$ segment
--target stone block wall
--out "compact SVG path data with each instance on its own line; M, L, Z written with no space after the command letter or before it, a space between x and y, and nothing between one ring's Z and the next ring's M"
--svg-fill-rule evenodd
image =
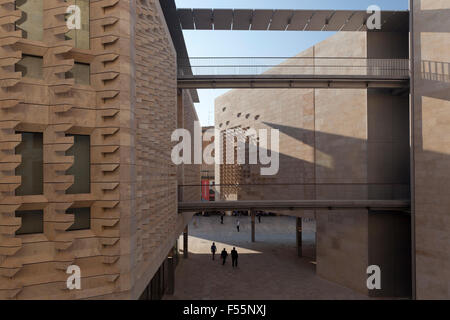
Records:
M130 224L136 228L132 231L136 239L136 244L131 246L131 250L135 250L134 255L133 282L135 286L133 294L140 294L150 281L154 273L165 258L168 252L167 244L174 246L175 232L174 226L178 218L176 201L177 197L176 167L171 160L171 147L170 138L172 133L176 128L177 120L176 53L171 41L158 1L136 1L135 43L136 73L135 83L136 87L136 106L135 110L136 132L136 209L135 222Z
M192 157L192 164L183 164L184 183L187 187L182 187L183 193L183 201L201 201L201 188L197 186L201 184L200 171L201 165L194 163L194 159ZM188 90L183 90L183 106L184 128L188 130L191 134L192 139L191 144L192 150L194 150L194 123L199 121L192 99ZM200 126L199 122L197 125Z
M110 294L121 290L121 281L117 281L121 273L119 244L121 221L120 189L126 186L120 184L120 175L126 173L120 168L121 155L128 153L120 132L122 115L121 110L130 98L126 96L129 92L129 61L126 50L120 50L129 43L127 34L122 34L124 28L120 25L129 21L127 7L120 6L118 1L91 1L90 20L91 27L90 50L75 49L73 41L64 39L68 30L64 17L68 4L62 0L43 0L44 34L42 41L32 41L22 38L21 30L14 31L14 24L22 14L14 5L14 1L3 1L1 5L2 16L8 16L6 29L2 29L2 36L11 40L3 43L1 54L3 58L14 52L9 68L16 81L8 81L2 89L0 118L2 145L9 145L8 150L3 147L1 156L2 174L2 191L0 198L0 297L6 299L75 299ZM21 141L17 131L43 132L43 151L44 191L42 195L24 196L15 196L15 190L21 183L20 177L14 177L14 171L21 161L20 156L15 156L15 148ZM77 134L90 135L91 173L90 193L73 195L65 193L75 180L65 172L73 165L73 157L64 155L72 146L74 139L66 134ZM15 232L21 227L21 218L14 218L16 210L43 210L44 234L16 236ZM22 78L19 72L13 73L14 66L21 58L21 53L43 57L43 79ZM91 230L66 231L74 222L73 215L65 214L68 208L91 207ZM74 61L88 63L91 67L91 85L76 84L73 79L65 79L64 74L72 69ZM78 265L82 271L82 290L69 291L66 286L66 268L70 265ZM9 181L6 186L3 181Z
M15 30L14 23L23 15L15 6L13 0L0 2L2 20L1 37L0 55L4 71L0 76L0 299L35 299L138 298L175 243L189 218L177 213L177 186L176 167L172 164L170 136L177 124L176 54L158 1L90 0L90 49L76 49L73 40L65 40L68 29L64 18L68 3L62 0L44 0L44 36L42 41L23 39L20 30ZM22 180L14 173L22 160L14 151L21 141L20 131L43 132L43 158L44 186L42 195L16 196L15 192ZM73 145L74 139L66 134L90 135L90 194L66 194L75 179L66 173L73 164L73 157L65 154ZM44 234L20 235L14 234L21 226L21 219L14 216L16 210L44 210ZM15 64L20 61L22 54L43 56L43 80L22 77L20 72L15 72ZM68 208L91 207L90 230L66 231L74 222L73 215L65 214ZM90 85L82 85L64 77L65 73L73 68L74 62L90 64ZM66 286L68 265L78 265L81 269L81 290L68 290ZM191 108L188 112L189 121L196 116Z
M450 58L449 48L450 44L450 23L448 17L450 10L450 5L449 1L429 0L416 0L411 2L413 15L413 48L414 60L413 105L414 119L413 186L415 222L415 267L416 295L417 299L450 299L450 199L449 195L450 185L450 80L449 72Z
M403 97L393 97L390 92L360 89L241 89L231 91L216 99L215 114L216 128L223 130L235 128L278 129L280 133L280 168L278 174L271 176L260 176L260 165L216 165L216 184L241 184L235 187L219 187L222 199L256 200L365 199L404 199L409 197L408 99ZM367 210L340 210L331 212L315 211L317 231L317 274L327 279L367 294L366 271L369 261L369 215ZM317 58L332 57L365 58L383 58L373 49L375 40L366 33L341 32L297 55L307 63L319 65L325 61ZM388 44L399 39L392 35L377 35L376 43ZM287 66L291 63L288 59L281 66L267 72L282 73L293 72ZM395 54L404 54L404 45L400 45ZM300 216L309 217L315 212L305 211ZM304 73L311 73L313 69L303 68ZM379 249L378 245L372 241L372 248ZM389 149L380 151L380 144ZM344 68L342 72L353 72Z

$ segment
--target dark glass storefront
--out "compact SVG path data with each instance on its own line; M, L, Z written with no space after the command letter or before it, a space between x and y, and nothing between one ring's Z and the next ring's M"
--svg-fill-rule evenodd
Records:
M161 300L164 294L173 294L174 286L174 277L175 269L178 264L179 260L178 249L178 244L176 244L169 253L167 257L162 264L142 294L139 300Z

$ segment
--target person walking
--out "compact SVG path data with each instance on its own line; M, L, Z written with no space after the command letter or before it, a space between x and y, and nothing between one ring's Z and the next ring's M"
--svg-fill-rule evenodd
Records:
M222 212L220 216L221 224L224 224L224 215Z
M225 248L224 248L222 252L221 251L221 256L223 263L222 261L222 265L225 265L226 259L228 255L228 254Z
M235 247L233 247L233 250L231 252L232 262L232 266L233 268L238 266L238 253Z
M258 213L258 222L261 223L261 213Z
M194 215L193 220L193 225L196 229L197 227L197 225L198 215L202 213L196 213L198 214Z
M237 232L240 232L240 222L238 218L236 221L236 224Z
M215 243L213 241L212 247L211 245L212 260L215 260L215 254L217 250Z

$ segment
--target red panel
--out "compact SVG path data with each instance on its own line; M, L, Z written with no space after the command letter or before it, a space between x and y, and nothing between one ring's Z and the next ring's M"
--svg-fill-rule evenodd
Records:
M206 180L202 180L202 200L204 200L209 201L209 197L210 197L209 193L210 181L205 179Z

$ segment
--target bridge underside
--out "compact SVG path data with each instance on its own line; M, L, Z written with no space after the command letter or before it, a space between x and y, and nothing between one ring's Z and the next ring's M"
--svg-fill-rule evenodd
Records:
M356 10L275 10L229 9L200 9L180 8L176 10L177 16L171 16L174 20L178 19L183 30L226 30L269 31L356 31L362 32L369 31L367 27L366 23L372 14L366 11ZM381 11L382 30L388 32L409 32L409 11Z
M178 88L183 89L228 89L251 88L264 88L268 89L275 88L335 88L346 89L389 88L396 89L409 88L409 79L403 78L394 79L384 78L362 77L326 76L322 77L318 76L285 76L279 77L273 76L234 76L186 76L178 78Z
M263 200L259 201L237 201L187 202L180 202L178 205L178 212L185 212L213 211L236 210L291 210L304 209L327 210L352 209L366 209L376 211L409 211L410 207L410 201L406 200L293 200L289 201L273 200Z

